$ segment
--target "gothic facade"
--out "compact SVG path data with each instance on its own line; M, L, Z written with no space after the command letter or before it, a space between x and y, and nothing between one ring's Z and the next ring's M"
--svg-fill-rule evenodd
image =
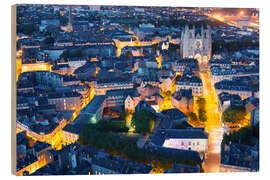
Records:
M199 64L207 64L211 57L212 45L211 28L208 24L206 28L202 26L200 28L190 27L186 25L182 32L181 36L180 47L180 56L183 58L194 58L198 60Z

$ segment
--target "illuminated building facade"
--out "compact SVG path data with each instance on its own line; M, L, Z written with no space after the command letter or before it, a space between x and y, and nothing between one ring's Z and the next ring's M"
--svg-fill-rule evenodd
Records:
M65 145L68 145L76 142L79 138L79 134L82 128L80 127L83 127L79 125L75 125L69 124L65 126L62 131L63 131L62 135L63 137L63 141Z
M87 123L96 123L101 119L102 119L103 114L103 110L105 106L105 95L95 95L93 99L88 103L86 107L85 107L81 110L79 116L73 121L80 121L80 117L82 121L88 120L87 121Z
M253 84L255 85L251 86L243 79L241 80L235 80L233 79L232 81L228 80L223 80L219 82L215 83L216 93L219 94L223 92L231 94L239 95L240 96L242 100L250 97L253 96L258 98L259 96L259 90L258 84ZM237 78L241 78L243 77L239 77Z
M196 59L192 58L186 58L182 59L175 61L175 71L180 74L182 75L183 74L185 69L187 68L185 67L189 67L190 68L192 72L197 73L195 72L199 72L199 68L198 61Z
M63 93L52 93L48 95L48 104L50 105L55 104L56 106L56 110L69 110L80 109L80 108L82 104L82 95L77 92L67 92Z
M129 88L131 89L127 89L111 90L107 91L106 94L105 107L111 107L122 106L124 105L126 107L132 108L131 104L135 104L134 103L139 101L139 95L136 89L134 88Z
M51 67L49 63L39 62L41 63L27 64L21 64L21 71L22 73L25 72L42 71L51 71Z
M95 94L98 95L105 95L107 90L125 89L133 88L133 84L130 79L125 79L117 78L119 79L107 80L99 80L95 82Z
M125 110L132 112L134 112L136 104L134 100L131 96L128 96L125 100Z
M71 70L68 64L59 64L52 66L52 71L59 74L63 75L67 74L71 74L72 71Z
M35 72L35 78L38 83L49 86L55 87L62 86L63 84L63 79L62 75L52 72L46 71L39 71Z
M173 83L173 82L171 78L167 78L162 80L161 79L160 89L165 92L170 91L172 91Z
M202 94L202 85L203 87L202 81L199 77L195 76L185 76L181 77L182 78L176 80L176 91L179 91L183 89L188 90L186 89L191 89L192 91L193 96L201 96Z
M185 26L185 27L182 32L181 37L180 50L180 54L182 58L194 58L198 60L199 64L207 64L210 59L211 59L212 45L211 27L208 24L206 28L202 26L199 29L194 26L191 29L189 26Z
M192 90L190 89L187 90L183 89L182 90L175 92L172 96L172 106L176 107L177 108L183 112L192 112L193 110L193 105L194 99L192 95Z
M180 149L197 151L197 152L201 153L205 153L207 152L208 142L208 136L204 131L200 130L195 130L191 129L185 130L181 130L169 129L167 130L161 130L161 135L162 133L166 134L166 136L164 142L162 146L165 147Z

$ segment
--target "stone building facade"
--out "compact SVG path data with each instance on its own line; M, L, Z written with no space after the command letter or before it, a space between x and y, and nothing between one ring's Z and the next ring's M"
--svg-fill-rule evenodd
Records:
M188 26L185 26L185 27L182 32L181 36L180 49L180 56L183 58L193 58L197 59L199 64L207 64L208 62L211 58L212 45L211 28L208 24L207 27L200 26L202 27L198 28L193 25L192 29Z

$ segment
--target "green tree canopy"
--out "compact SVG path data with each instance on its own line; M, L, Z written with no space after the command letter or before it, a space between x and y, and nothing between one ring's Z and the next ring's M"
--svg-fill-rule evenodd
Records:
M186 115L189 117L190 121L195 122L199 121L198 120L198 119L197 115L193 112L190 112Z
M225 110L222 116L223 121L226 122L236 124L236 123L240 123L244 120L246 113L245 108L244 106L240 106L238 107L231 107Z
M64 59L68 58L77 57L82 57L82 50L80 49L78 49L74 51L64 50L60 56L60 58L64 58Z
M201 122L205 122L207 119L206 115L206 111L203 109L199 109L198 113L199 117L199 119Z
M245 38L247 39L242 39L240 42L239 40L235 41L226 42L222 39L223 40L217 40L213 41L212 46L212 54L217 53L215 52L226 51L232 52L239 51L239 49L241 49L249 47L257 47L259 46L259 42L258 41L254 41L251 39Z
M151 132L155 124L155 118L156 118L154 114L148 111L144 110L136 112L135 112L131 121L131 125L135 128L135 131L139 133L146 134Z
M78 142L81 145L89 145L97 149L104 149L104 151L113 155L118 155L116 156L122 155L125 159L136 162L149 165L153 161L153 167L164 171L172 168L173 163L179 163L194 166L201 163L194 160L191 160L184 157L178 157L174 155L165 154L160 152L151 152L143 148L142 149L137 147L137 143L138 139L137 137L131 137L123 135L116 134L99 131L96 124L87 124L83 129L80 134Z
M61 53L60 58L65 58L69 57L70 54L68 50L65 50Z
M126 126L125 121L117 121L111 122L113 121L100 120L96 125L97 130L103 132L116 132L114 133L121 132L128 132L129 128L127 127Z
M205 107L206 102L205 99L200 97L199 99L198 97L197 103L199 107L199 108L204 109Z
M235 143L239 143L247 145L254 146L256 143L257 142L252 140L256 139L259 140L259 124L255 125L257 126L252 126L244 127L238 130L239 131L234 131L228 134L225 133L223 136L222 145L223 147L226 143L228 146L229 142Z
M109 133L104 131L101 131L97 124L86 124L80 134L78 142L81 145L89 145L97 149L104 149L105 152L118 156L121 155L126 159L132 161L148 165L152 162L153 168L163 171L173 168L173 163L178 163L195 166L201 163L196 161L195 160L191 160L185 157L181 157L173 155L161 153L162 152L151 152L146 149L142 148L142 149L137 147L137 143L138 139L137 137L132 137L120 134ZM139 114L142 115L145 113L150 113L146 111L146 112ZM151 116L154 114L150 115L147 116Z
M122 121L126 122L126 117L128 116L128 112L126 111L124 111L120 113L120 115L119 119Z

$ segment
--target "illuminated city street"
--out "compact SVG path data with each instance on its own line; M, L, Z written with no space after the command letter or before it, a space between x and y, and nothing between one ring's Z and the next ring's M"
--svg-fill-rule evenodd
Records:
M206 15L210 18L214 19L227 24L227 25L232 26L238 27L242 25L239 25L238 21L244 18L248 19L250 18L245 17L246 15L244 11L242 10L238 12L238 14L232 16L230 15L225 15L221 13L212 13L214 12L208 13L203 13ZM259 25L258 18L255 16L251 16L249 23L249 28L246 29L249 31L258 31L259 29Z
M200 76L203 82L203 97L205 98L206 102L206 108L207 120L205 123L205 130L209 133L208 144L208 150L206 159L204 163L204 168L205 172L219 172L220 160L220 152L221 150L220 145L222 141L223 131L221 119L221 112L219 111L218 102L218 98L216 94L214 86L211 81L211 76L209 68L205 71L200 73Z

